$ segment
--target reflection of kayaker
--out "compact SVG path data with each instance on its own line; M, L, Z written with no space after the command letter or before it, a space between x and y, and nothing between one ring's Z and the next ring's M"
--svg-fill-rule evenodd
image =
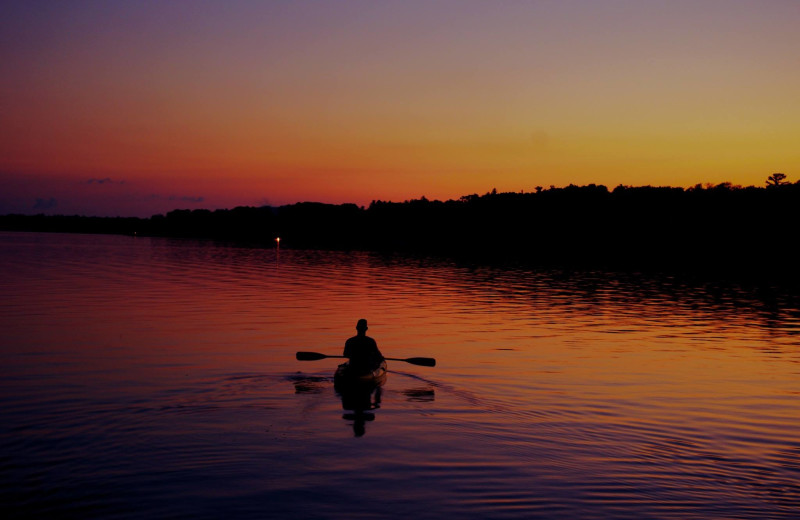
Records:
M382 387L387 378L386 367L386 361L381 361L378 367L371 371L365 373L362 371L354 372L348 363L340 364L334 375L334 387L342 402L342 408L353 413L345 413L342 418L353 422L352 426L355 436L360 437L366 433L365 422L374 420L376 416L371 412L380 407L382 391Z
M346 341L344 349L343 356L349 359L346 370L351 375L367 375L380 368L382 362L384 365L384 374L385 372L385 364L383 356L378 348L377 344L373 338L366 336L366 332L368 328L366 319L359 319L356 326L357 335L350 338Z

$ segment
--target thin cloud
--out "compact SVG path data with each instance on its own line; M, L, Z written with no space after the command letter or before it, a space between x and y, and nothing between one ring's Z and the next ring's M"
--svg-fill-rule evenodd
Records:
M149 198L151 200L167 200L172 202L176 201L185 202L197 203L201 203L205 201L205 196L190 196L172 195L166 196L158 194L151 194Z
M58 204L56 199L52 197L48 198L37 198L33 206L33 210L46 210L55 208Z
M168 200L173 201L191 202L196 203L204 202L205 198L201 196L200 197L184 196L179 196L173 195L168 198Z
M91 178L86 181L85 180L85 184L117 184L121 185L125 183L125 180L120 181L115 181L109 177L100 179L96 178Z

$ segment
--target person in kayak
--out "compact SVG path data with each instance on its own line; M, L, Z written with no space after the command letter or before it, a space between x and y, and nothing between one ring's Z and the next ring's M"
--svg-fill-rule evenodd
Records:
M375 369L384 359L373 338L366 336L366 332L368 328L366 319L359 319L356 326L357 335L348 339L345 344L343 355L349 359L349 365L355 373L366 373Z

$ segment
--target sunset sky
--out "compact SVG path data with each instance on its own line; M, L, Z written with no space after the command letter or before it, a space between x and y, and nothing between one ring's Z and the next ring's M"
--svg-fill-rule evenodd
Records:
M800 175L800 1L795 0L355 1L5 1L0 6L0 212L145 216L180 208L219 208L307 201L367 204L373 199L454 198L475 192L532 190L538 185L607 184L688 186L706 182L762 185L769 174L783 171L793 183Z

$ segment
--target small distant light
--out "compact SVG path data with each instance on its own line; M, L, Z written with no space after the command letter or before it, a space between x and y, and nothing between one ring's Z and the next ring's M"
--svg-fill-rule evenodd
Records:
M278 237L274 240L279 243L280 241L280 237Z

